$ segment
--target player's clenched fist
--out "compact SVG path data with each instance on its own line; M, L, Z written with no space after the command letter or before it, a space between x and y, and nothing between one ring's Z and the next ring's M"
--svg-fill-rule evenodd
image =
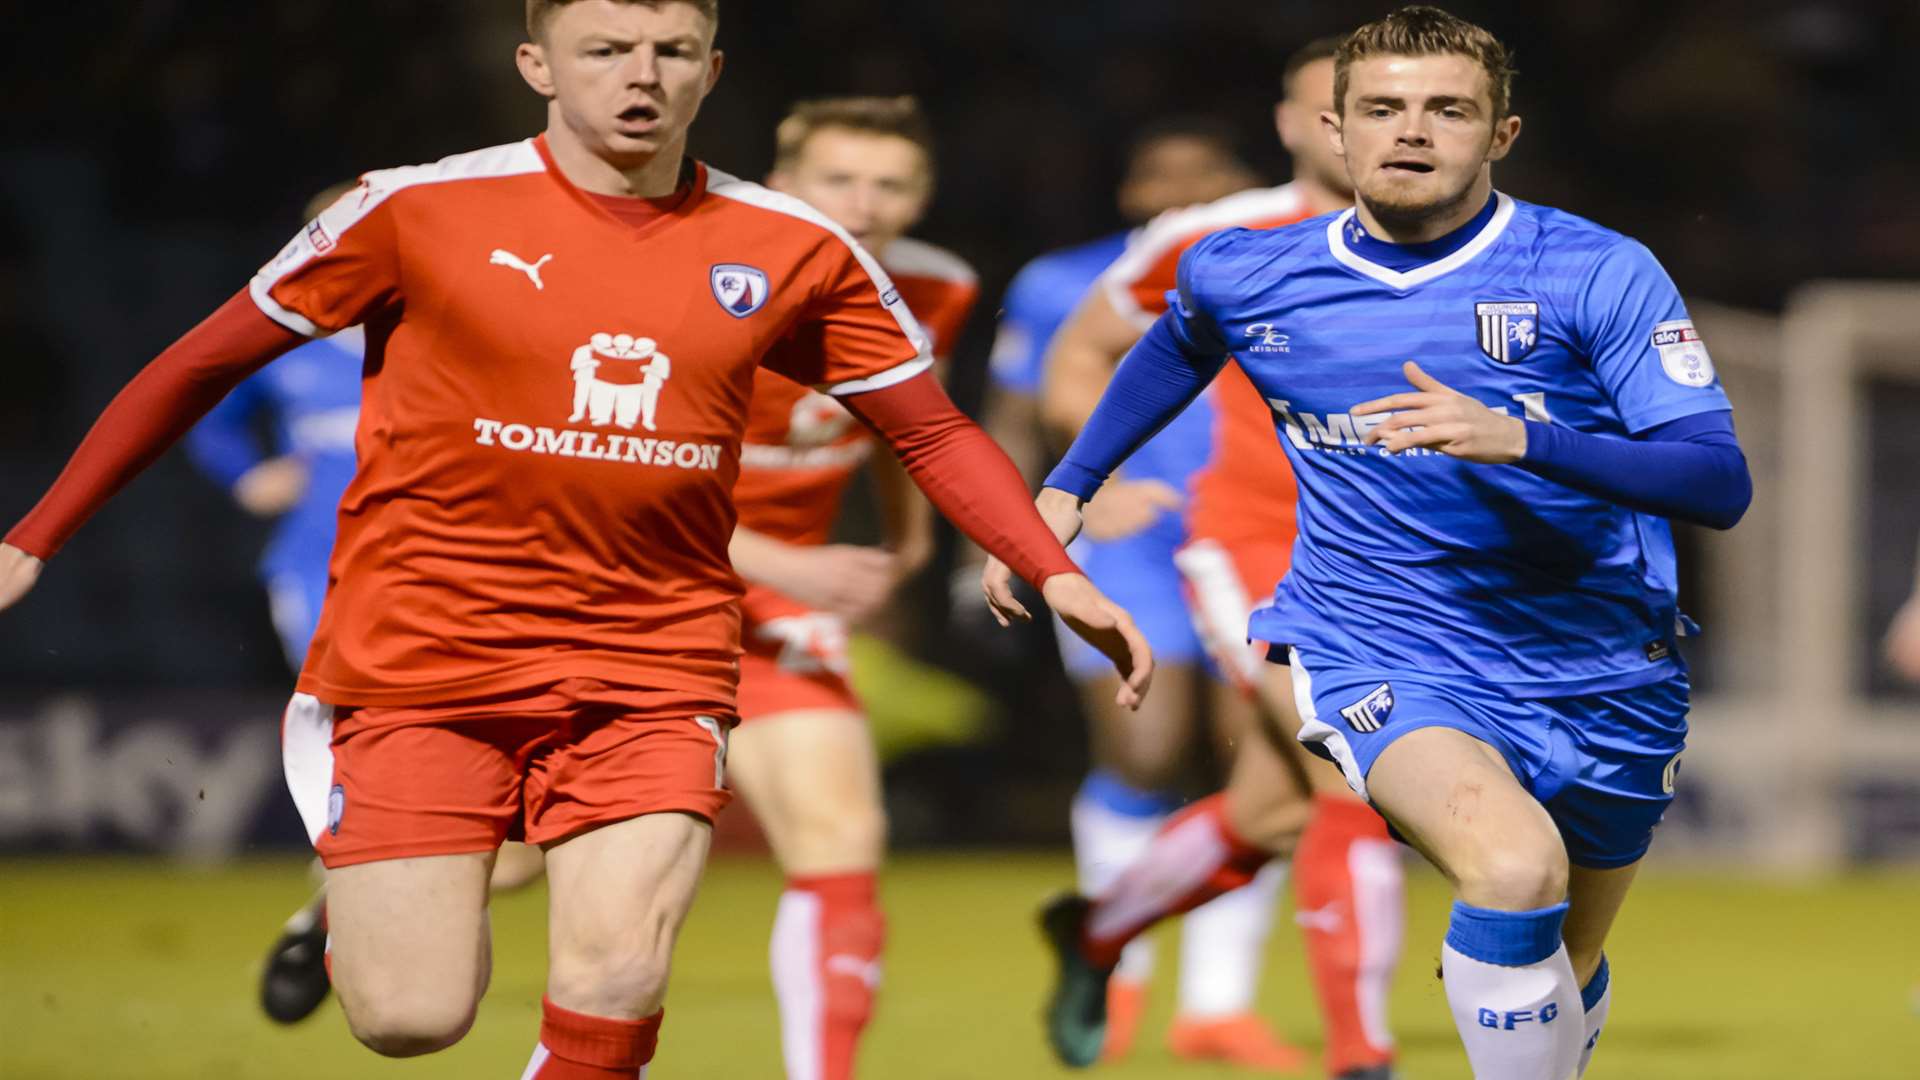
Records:
M42 560L8 544L0 544L0 611L10 607L29 592L36 582L44 564Z
M1364 435L1365 444L1380 444L1392 454L1423 446L1456 457L1484 464L1504 464L1522 460L1528 447L1524 421L1494 410L1484 404L1445 385L1423 371L1415 362L1407 361L1402 370L1417 392L1397 394L1363 403L1350 410L1356 416L1392 413Z

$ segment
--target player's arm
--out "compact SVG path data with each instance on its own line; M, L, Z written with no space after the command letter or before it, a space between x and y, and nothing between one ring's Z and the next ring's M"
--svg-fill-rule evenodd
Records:
M736 572L746 582L768 588L809 607L856 622L874 614L887 601L898 579L893 553L877 548L843 544L799 545L788 543L744 527L737 527L729 543L729 556Z
M1130 297L1134 291L1155 288L1145 281L1116 280L1115 275L1130 276L1141 265L1148 280L1160 272L1138 253L1129 253L1088 290L1055 337L1047 355L1040 409L1045 428L1057 445L1066 446L1078 435L1099 402L1120 361L1137 342L1150 319ZM1120 540L1152 526L1168 511L1177 510L1184 500L1181 492L1161 481L1149 479L1130 480L1116 475L1101 490L1088 507L1084 523L1089 536L1097 540Z
M1153 674L1150 648L1125 611L1110 601L1081 574L1027 499L1027 490L1013 464L976 424L960 413L932 373L925 338L881 271L843 234L822 247L824 265L812 298L795 327L761 362L773 370L829 392L891 447L908 474L935 507L965 534L1036 586L1054 611L1069 627L1108 656L1123 679L1115 700L1124 707L1138 707Z
M0 610L18 601L32 586L42 566L109 499L178 440L238 384L273 359L305 340L266 316L244 289L157 357L109 404L45 497L8 535L0 550Z
M1676 288L1646 247L1624 239L1600 253L1580 284L1572 322L1573 334L1631 438L1580 432L1539 418L1521 419L1493 409L1438 382L1410 361L1404 369L1416 393L1394 395L1355 407L1355 416L1389 413L1364 439L1394 452L1424 446L1472 461L1493 464L1512 463L1575 490L1643 512L1720 529L1732 528L1751 502L1752 488L1746 460L1734 433L1729 405Z
M1116 307L1107 289L1097 282L1087 293L1053 339L1046 356L1040 404L1041 418L1049 434L1062 446L1072 442L1095 409L1117 365L1142 334L1140 328Z
M183 444L190 459L203 475L227 489L242 508L258 517L274 517L292 508L306 492L308 466L295 455L268 456L263 450L255 433L256 418L272 405L262 374L245 379L189 431Z

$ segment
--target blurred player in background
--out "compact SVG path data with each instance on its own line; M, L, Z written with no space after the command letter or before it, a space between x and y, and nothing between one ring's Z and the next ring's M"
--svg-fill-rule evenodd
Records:
M196 468L228 492L242 509L257 517L278 520L259 567L268 597L273 622L293 670L300 670L320 615L340 500L355 471L354 436L358 420L364 332L357 326L293 349L277 363L244 380L187 435L185 447ZM354 186L342 184L322 192L308 206L304 220L312 220ZM271 448L261 446L262 424L271 429Z
M1228 789L1192 805L1137 844L1134 856L1080 890L1096 900L1093 924L1109 948L1134 948L1137 935L1163 916L1201 904L1196 914L1228 903L1270 909L1285 855L1291 851L1297 913L1322 1013L1328 1073L1350 1080L1390 1075L1394 1051L1385 1008L1403 931L1403 882L1399 854L1381 819L1350 791L1334 766L1258 734L1238 741ZM1069 434L1079 431L1125 352L1165 309L1181 255L1207 234L1225 228L1273 229L1351 205L1350 182L1320 129L1319 115L1332 109L1334 54L1340 39L1325 37L1298 49L1282 67L1283 98L1275 107L1276 129L1294 164L1294 180L1277 188L1246 192L1159 218L1129 245L1060 334L1045 402L1049 421ZM1232 361L1207 397L1216 416L1210 457L1191 479L1185 543L1176 556L1192 618L1216 665L1239 694L1259 701L1267 715L1286 718L1294 711L1286 669L1264 663L1267 643L1247 641L1248 618L1271 595L1289 566L1295 534L1293 482L1266 404ZM1287 332L1270 326L1244 348L1276 354L1287 349ZM1201 869L1188 888L1166 891L1161 884L1170 865ZM1086 507L1089 531L1120 481L1110 481ZM1164 431L1128 460L1128 470L1165 435ZM1127 978L1128 961L1122 949L1114 983ZM1302 780L1312 792L1311 807L1302 806ZM1119 1029L1109 1014L1107 1042Z
M1079 689L1083 708L1092 721L1093 766L1072 803L1071 826L1081 891L1096 895L1137 856L1183 799L1180 788L1195 739L1210 719L1224 760L1254 724L1243 697L1204 676L1205 654L1188 611L1173 554L1187 538L1184 509L1189 477L1209 455L1214 420L1198 403L1153 437L1088 507L1088 527L1071 551L1090 578L1131 612L1156 651L1156 694L1140 711L1116 708L1109 665L1070 635L1059 634L1064 667ZM1177 1057L1224 1060L1255 1068L1292 1071L1305 1057L1281 1041L1252 1009L1279 881L1278 867L1253 885L1191 912L1182 927L1178 1009L1167 1043ZM1092 285L1128 246L1132 230L1037 257L1009 285L992 357L993 390L987 427L1037 479L1045 472L1038 433L1041 388L1055 379L1047 361L1058 332ZM1140 224L1174 209L1212 201L1255 185L1258 177L1237 153L1231 132L1209 122L1177 121L1150 128L1136 139L1117 198L1123 217ZM1150 941L1129 943L1109 988L1109 1024L1103 1060L1121 1061L1131 1049L1154 960ZM1110 375L1111 364L1086 374L1094 398Z
M1251 637L1285 645L1304 742L1338 763L1349 782L1451 880L1457 896L1441 959L1446 996L1477 1080L1565 1080L1586 1071L1606 1019L1612 984L1602 945L1671 796L1686 729L1688 683L1674 640L1691 628L1678 609L1670 517L1727 529L1745 512L1752 489L1724 394L1677 290L1645 247L1584 220L1495 192L1489 170L1517 138L1506 49L1486 31L1431 7L1409 7L1353 32L1336 55L1335 106L1323 123L1357 193L1357 209L1277 229L1214 232L1180 260L1177 301L1131 352L1038 503L1063 539L1078 529L1079 507L1132 448L1206 386L1233 355L1269 404L1300 483L1301 532L1290 574L1251 624ZM1087 982L1110 964L1100 923L1116 913L1059 907L1053 914L1067 983ZM1000 611L1020 613L998 566L986 583Z
M841 229L798 200L717 172L685 157L688 128L722 70L713 0L529 0L519 73L550 105L543 135L413 168L372 173L307 227L239 293L147 367L106 411L50 493L0 544L0 609L24 597L53 553L118 489L252 372L309 338L364 323L369 349L354 477L342 505L331 590L283 731L290 784L327 871L331 970L354 1035L389 1057L434 1053L466 1033L491 972L486 910L489 873L502 840L523 837L545 847L549 880L549 971L540 1040L522 1080L644 1077L657 1042L671 951L705 861L712 817L724 806L725 739L735 713L740 585L726 557L735 518L730 496L758 366L828 390L887 440L915 480L964 531L1019 568L1070 626L1097 639L1133 676L1119 693L1136 702L1151 679L1151 654L1127 617L1083 578L1028 505L1016 469L939 389L923 335L881 268ZM586 346L618 402L649 377L662 381L654 432L639 435L629 418L565 427L575 397L570 360Z

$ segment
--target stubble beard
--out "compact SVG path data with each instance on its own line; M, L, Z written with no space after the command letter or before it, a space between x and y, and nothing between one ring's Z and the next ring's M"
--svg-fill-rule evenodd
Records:
M1357 196L1375 220L1388 230L1398 233L1418 233L1426 223L1451 215L1461 207L1469 197L1479 173L1477 169L1468 174L1463 183L1455 190L1430 200L1399 200L1364 191L1357 191Z

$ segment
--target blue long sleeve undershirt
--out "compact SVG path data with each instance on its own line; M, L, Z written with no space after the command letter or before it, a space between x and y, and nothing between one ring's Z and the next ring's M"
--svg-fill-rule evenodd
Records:
M1632 439L1584 433L1548 423L1527 421L1528 447L1519 467L1576 490L1645 513L1726 530L1738 521L1752 499L1751 479L1727 411L1721 410L1684 417L1651 428ZM1198 356L1178 338L1169 318L1163 316L1123 359L1100 402L1065 457L1044 484L1088 500L1122 462L1198 396L1224 365L1225 357Z

